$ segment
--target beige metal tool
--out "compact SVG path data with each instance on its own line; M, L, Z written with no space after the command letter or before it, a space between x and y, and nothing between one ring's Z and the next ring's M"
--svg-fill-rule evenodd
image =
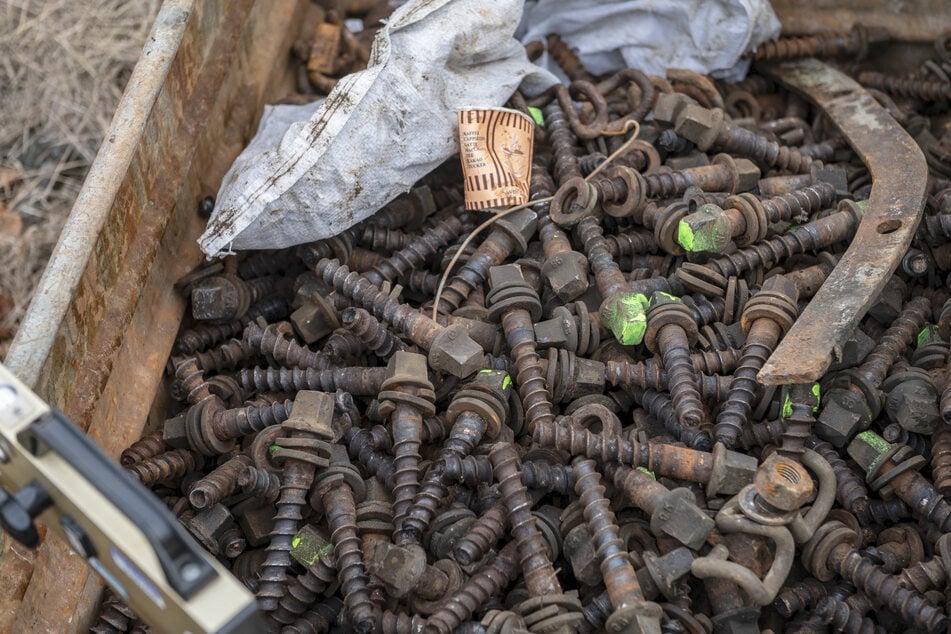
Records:
M253 597L238 580L199 547L164 506L147 489L135 481L78 430L70 421L50 407L0 364L0 526L16 540L32 548L39 541L34 521L37 517L72 546L139 617L159 632L224 633L245 634L267 631Z

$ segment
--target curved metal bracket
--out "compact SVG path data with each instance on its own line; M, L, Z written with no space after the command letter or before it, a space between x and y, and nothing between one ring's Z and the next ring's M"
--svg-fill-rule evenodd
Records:
M871 174L873 182L866 212L846 253L759 373L759 382L769 385L813 382L821 378L900 262L914 235L924 207L928 173L925 158L915 142L874 98L852 79L815 59L805 59L781 64L762 66L765 72L790 89L801 94L822 109L863 161Z

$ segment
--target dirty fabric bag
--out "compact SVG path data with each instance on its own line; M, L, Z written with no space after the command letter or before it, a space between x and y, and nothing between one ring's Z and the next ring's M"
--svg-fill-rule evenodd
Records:
M601 75L629 66L650 74L664 75L667 68L681 68L734 80L741 79L748 67L748 62L739 61L745 51L777 36L781 26L768 0L602 0L595 2L580 2L576 0L528 0L525 5L524 16L517 36L524 42L535 40L545 41L548 34L557 34L578 53L580 60L592 74Z
M267 111L256 138L235 162L222 183L212 217L198 243L209 258L234 249L281 248L336 235L379 209L459 150L456 134L456 109L472 106L498 106L505 102L524 79L529 91L539 91L558 80L527 60L523 47L513 36L522 14L523 0L413 0L397 9L376 37L367 70L344 77L322 104Z

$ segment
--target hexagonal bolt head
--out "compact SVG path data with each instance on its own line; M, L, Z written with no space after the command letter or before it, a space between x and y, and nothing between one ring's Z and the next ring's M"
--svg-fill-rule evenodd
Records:
M697 506L693 495L688 489L679 488L671 491L664 496L651 515L650 526L655 535L672 537L691 549L699 549L703 544L715 526L714 520L705 513Z
M876 465L877 461L887 452L892 448L892 445L875 433L871 431L866 431L857 435L847 448L847 452L852 459L867 473L871 471Z
M823 165L817 162L813 162L810 167L810 170L814 183L824 182L832 184L835 187L837 199L851 195L848 183L848 179L846 169L840 165Z
M484 354L483 349L467 335L464 325L455 324L442 329L433 340L429 350L428 359L433 370L445 372L460 378L464 378L478 371L483 366Z
M229 276L216 276L203 280L192 289L191 296L193 317L198 320L229 320L244 314L248 309L250 301L249 294L245 288L238 287L244 283L240 279Z
M567 391L564 398L572 401L580 397L591 394L601 394L605 387L605 363L582 357L575 357L574 369L571 379L571 389Z
M713 462L710 478L707 484L706 493L708 497L716 495L733 495L752 482L759 465L755 457L726 449L721 443L717 443L713 450Z
M700 151L707 151L712 145L718 134L724 119L724 112L719 109L708 109L698 105L690 104L683 108L678 115L675 124L675 129L678 134L695 143Z
M569 335L576 326L570 312L566 309L560 307L555 309L555 316L550 319L538 322L534 325L536 348L541 350L556 347L563 347L567 345L570 339Z
M333 557L333 545L324 534L312 525L308 524L299 530L293 539L290 556L304 566L310 568L314 567L320 559Z
M816 434L837 448L845 446L853 436L867 428L871 421L871 414L865 401L861 395L846 389L833 389L823 399L822 409L813 429Z
M584 255L574 251L562 253L544 261L541 272L558 298L565 302L574 300L586 292L589 286L588 273L588 262Z
M403 547L383 542L377 542L367 565L367 569L369 573L377 577L386 587L387 593L394 598L400 598L412 592L424 573L427 565L425 552L419 547Z
M815 492L815 486L809 474L801 464L774 452L761 465L754 476L754 486L757 493L767 504L783 511L794 511L802 507L812 496Z
M705 204L692 213L683 218L678 225L677 241L687 252L704 253L721 253L732 243L732 237L733 225L725 211L717 205L711 204Z
M537 214L532 210L526 208L503 217L496 222L495 226L507 232L517 243L516 253L520 254L525 252L528 243L534 235L537 229Z
M268 544L273 527L276 510L274 504L267 504L261 505L257 500L248 500L249 504L242 504L234 510L235 517L249 548L256 548Z
M335 436L333 428L334 400L333 394L308 390L301 390L295 397L291 413L282 426L285 430L303 432L313 434L325 440L333 440Z
M924 371L912 369L911 370L894 374L885 381L882 386L887 395L885 401L885 410L890 420L896 422L906 430L927 435L932 435L940 421L940 413L938 407L939 393L930 376Z

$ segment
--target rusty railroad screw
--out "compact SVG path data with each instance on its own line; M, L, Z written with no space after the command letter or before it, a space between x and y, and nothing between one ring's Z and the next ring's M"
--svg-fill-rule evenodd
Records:
M278 624L289 625L306 612L308 608L316 602L317 598L325 593L337 579L337 571L332 544L314 527L308 524L303 526L295 536L290 553L292 558L305 568L304 572L288 582L285 594L280 601L278 608L269 616Z
M550 557L546 552L541 532L536 524L536 519L530 511L531 500L520 476L518 454L510 443L501 442L495 444L489 454L503 503L508 512L512 535L517 545L523 575L529 595L528 599L515 607L531 629L571 630L581 619L581 606L576 597L564 593L555 573Z
M534 324L541 315L542 309L537 293L526 282L519 267L515 265L492 267L489 272L490 291L487 297L490 307L490 316L495 322L500 320L515 366L516 381L525 412L527 428L531 431L538 423L555 420L540 358L535 347Z
M882 412L883 400L879 389L889 369L922 329L930 311L930 302L921 296L910 300L859 368L843 374L840 384L826 391L823 407L816 425L815 433L836 446L841 448L858 432L863 430Z
M756 376L782 337L792 326L798 315L797 301L799 296L796 287L782 276L774 276L765 281L762 287L747 304L743 313L741 323L746 334L746 341L738 367L734 371L728 399L716 418L715 439L731 449L744 426L748 425L757 387Z
M856 548L859 541L855 532L840 522L833 520L822 525L803 548L803 562L808 570L820 581L830 581L836 574L853 584L875 604L884 606L899 615L905 622L928 632L944 632L949 618L938 608L929 604L925 598L912 590L900 587L896 579L881 570L870 560L864 557Z
M441 326L419 311L405 304L401 304L382 293L380 289L358 274L341 265L336 260L322 259L314 267L316 274L340 293L348 297L379 319L386 319L396 328L406 334L415 344L428 351L429 364L433 369L443 371L463 379L481 368L483 350L467 335L462 325Z
M688 309L680 299L664 293L657 292L652 296L649 310L647 314L647 326L644 342L649 351L660 354L668 379L668 389L673 401L678 421L686 428L699 428L704 419L703 405L700 396L699 376L689 358L689 352L698 339L698 329Z
M201 510L217 503L233 494L237 490L239 477L244 468L251 466L251 460L246 454L238 454L220 466L193 485L188 496L191 504L196 510Z
M408 352L397 352L391 358L387 367L387 376L381 387L380 398L380 414L389 419L393 442L394 468L394 538L399 545L405 539L413 540L403 536L403 523L418 491L420 476L420 457L419 453L424 416L435 415L433 384L428 380L425 356Z
M257 593L259 605L266 612L275 611L284 593L284 583L291 560L290 553L293 539L298 530L307 501L307 494L313 483L317 468L327 466L327 443L334 438L326 433L333 419L334 401L333 395L302 390L295 399L295 411L283 424L283 430L287 434L271 452L271 457L283 464L281 481L281 494L277 501L277 508L267 557L262 567L260 586Z
M710 204L704 205L681 220L678 229L677 241L687 252L722 253L734 239L737 246L743 247L763 239L767 236L768 224L806 217L831 206L835 199L836 193L835 187L827 182L818 184L775 197L761 200L749 193L729 197L722 207Z
M605 489L601 482L601 477L595 469L594 461L578 457L572 462L575 490L584 509L584 518L597 551L602 577L614 609L606 622L607 632L659 633L662 610L659 605L645 600L636 574L619 535L619 530L609 503L605 497Z
M757 61L770 61L790 59L801 57L820 57L853 56L859 60L864 58L868 51L868 45L888 41L889 37L887 30L879 28L867 28L860 24L855 24L850 31L838 31L822 32L805 36L786 36L760 44L755 51L748 52L745 56Z
M447 420L452 426L448 435L436 458L435 465L417 492L412 505L406 514L399 538L411 542L420 542L447 491L444 479L444 462L452 456L461 458L470 454L483 439L495 441L507 419L511 378L504 372L483 369L462 389L456 393L447 410Z
M228 321L243 317L251 306L268 296L285 293L289 285L287 278L279 277L266 277L249 280L244 280L235 275L226 274L203 279L191 289L192 313L194 319Z

